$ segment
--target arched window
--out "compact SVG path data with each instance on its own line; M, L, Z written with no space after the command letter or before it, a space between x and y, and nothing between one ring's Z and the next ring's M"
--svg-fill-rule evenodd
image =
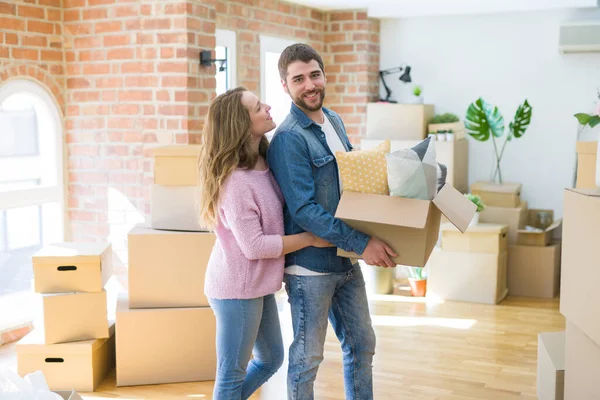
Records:
M63 127L59 110L51 95L41 85L29 80L10 80L0 85L0 296L23 291L30 291L32 278L31 255L45 244L64 240L64 218L65 200L63 154Z

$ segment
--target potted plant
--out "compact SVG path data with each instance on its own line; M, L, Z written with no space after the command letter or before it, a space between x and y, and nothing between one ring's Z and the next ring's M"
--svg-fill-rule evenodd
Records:
M446 140L454 140L454 132L460 132L464 131L464 125L455 114L449 113L442 114L438 114L433 117L429 123L428 128L429 132L444 133L446 134ZM449 137L448 133L453 133Z
M415 85L413 88L412 92L413 96L412 101L413 104L422 104L423 102L422 91L422 87L419 85Z
M409 282L411 295L414 297L425 297L426 291L427 280L424 272L424 268L418 267L408 267Z
M589 126L591 130L600 124L600 89L598 89L597 96L597 102L594 113L596 114L578 113L574 115L578 121L579 126L576 142L585 141L595 141L589 139L595 139L597 142L597 149L596 154L600 153L600 141L594 131L586 134L586 138L582 139L582 134L585 128ZM596 157L596 186L600 186L600 157ZM573 186L576 187L577 183L577 167L579 155L576 158L576 163Z
M524 135L530 123L532 114L532 108L526 99L517 109L513 121L509 123L509 131L500 147L496 140L502 137L505 131L504 118L497 107L485 102L484 98L480 98L469 105L465 119L466 132L475 139L482 142L486 142L491 138L493 145L495 157L495 164L492 182L502 184L503 182L500 166L501 160L507 143Z
M472 202L477 206L476 212L473 217L470 223L469 222L469 226L473 226L478 224L479 220L480 212L484 210L485 209L485 205L483 201L480 197L480 196L472 194L473 193L468 193L464 195Z

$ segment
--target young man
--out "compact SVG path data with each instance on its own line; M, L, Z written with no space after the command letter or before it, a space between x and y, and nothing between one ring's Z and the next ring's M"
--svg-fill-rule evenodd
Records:
M349 259L337 256L337 247L357 253L369 264L384 267L396 266L390 258L397 255L384 242L356 230L334 217L341 195L341 185L335 151L351 151L352 147L349 141L342 121L336 113L322 106L325 95L325 79L323 61L314 49L304 44L295 44L285 49L279 59L279 70L283 86L293 101L290 113L277 130L271 142L267 157L270 168L280 186L285 199L284 222L286 235L308 231L330 242L335 247L323 248L309 247L287 255L284 280L291 307L294 339L289 351L288 386L288 400L314 399L313 386L319 365L322 360L328 317L343 349L344 369L345 399L372 400L372 363L375 347L375 336L371 323L363 276L360 267Z

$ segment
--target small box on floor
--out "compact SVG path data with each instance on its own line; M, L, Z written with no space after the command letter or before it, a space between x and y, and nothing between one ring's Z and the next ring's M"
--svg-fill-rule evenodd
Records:
M519 245L509 246L508 255L508 288L510 296L515 296L549 298L554 298L560 292L560 264L561 246L559 241L551 245L543 247L539 246L521 246Z
M45 344L53 344L84 340L109 338L109 329L106 290L94 293L74 293L46 294L42 295L43 309L43 327Z
M170 145L160 147L153 149L154 165L154 183L167 186L195 186L199 184L198 165L198 160L200 149L200 145Z
M566 400L588 400L597 399L600 393L600 346L592 340L574 324L567 320L566 329L565 370L565 387L564 391ZM589 305L594 309L597 313L597 307Z
M537 394L539 400L564 400L564 394L565 356L565 331L559 332L546 332L538 334L538 352L537 375Z
M486 206L514 208L519 206L521 202L521 184L515 183L504 183L500 184L491 182L476 182L471 185L471 193L480 196Z
M216 366L216 321L211 307L180 308L129 309L127 297L121 296L118 301L116 319L118 333L116 343L117 364L116 369L117 386L128 386L210 380L215 380Z
M97 292L101 291L111 276L113 271L111 259L111 245L106 243L65 242L45 246L32 256L35 292L40 293L87 292Z
M54 391L64 391L72 394L72 390L83 392L90 392L95 390L107 374L115 365L115 336L114 323L110 323L110 338L90 340L48 345L44 344L43 331L35 330L18 342L16 346L18 374L22 376L37 370L42 371L50 389ZM62 397L76 399L77 397Z
M506 252L508 248L507 239L508 226L497 224L487 224L483 223L468 227L464 234L462 233L452 225L447 223L442 225L441 229L442 233L442 250L447 251L481 253L492 253L497 254Z
M548 246L552 241L555 233L562 223L562 219L554 220L554 211L552 210L529 209L527 221L524 229L519 229L517 235L517 245L536 246ZM533 231L531 228L537 229Z
M519 229L524 228L527 218L528 204L526 201L522 201L518 207L513 208L501 207L497 207L486 205L485 209L480 212L479 223L494 223L508 226L508 245L516 244L518 231Z

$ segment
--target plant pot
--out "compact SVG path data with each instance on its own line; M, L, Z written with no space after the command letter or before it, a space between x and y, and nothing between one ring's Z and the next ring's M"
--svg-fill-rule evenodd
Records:
M410 291L412 296L415 297L425 297L426 293L426 291L427 279L423 279L419 280L414 278L409 278Z
M454 133L446 133L446 141L450 141L450 142L454 141Z
M423 96L416 96L412 95L410 98L409 103L412 104L423 104L424 102Z
M476 212L473 217L469 224L469 227L477 225L479 222L480 212Z

